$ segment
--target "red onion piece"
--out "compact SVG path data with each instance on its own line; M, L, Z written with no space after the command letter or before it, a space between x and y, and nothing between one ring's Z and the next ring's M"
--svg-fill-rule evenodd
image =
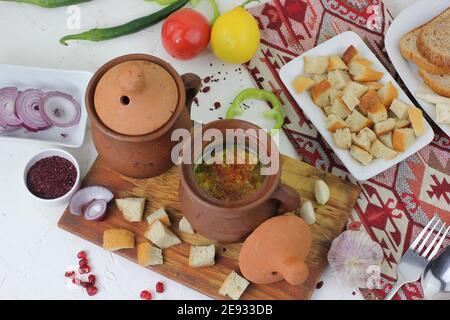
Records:
M86 208L84 211L84 217L86 220L93 221L101 221L105 219L107 215L107 203L105 200L101 199L99 200L95 200L90 203Z
M40 110L41 115L45 121L54 125L58 127L69 127L79 123L81 116L81 106L71 95L57 91L53 91L46 94L42 99L42 104Z
M44 95L42 91L34 89L27 89L26 91L20 92L16 100L16 114L22 121L22 126L31 131L35 132L49 128L51 126L42 116L40 111L41 105L41 100Z
M113 193L109 190L101 186L92 186L81 189L76 193L74 195L71 200L69 204L69 210L73 215L82 216L84 215L86 209L93 201L98 200L103 200L107 202L111 201L114 197Z
M8 126L4 127L0 126L0 134L5 133L12 132L17 130L22 127L18 126Z
M19 94L17 88L13 87L8 87L0 89L0 127L7 128L7 126L20 126L22 122L15 114L15 102Z

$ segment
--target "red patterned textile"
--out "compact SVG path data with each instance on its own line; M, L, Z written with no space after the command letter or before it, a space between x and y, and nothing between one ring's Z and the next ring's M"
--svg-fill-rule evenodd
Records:
M315 166L360 185L362 191L348 223L357 222L351 225L360 225L376 241L380 244L384 252L381 287L379 290L361 290L366 298L382 298L391 287L395 280L397 263L414 238L433 215L438 214L445 222L450 223L450 139L434 124L435 138L431 144L394 167L365 182L358 182L352 177L290 95L279 79L278 72L282 66L305 51L330 38L344 31L351 30L360 35L400 84L400 80L388 58L384 46L384 35L392 19L380 0L273 0L267 3L250 8L249 12L257 19L261 31L262 43L257 55L245 66L258 87L274 91L281 97L287 115L284 130L296 149L302 160ZM413 283L402 288L394 299L422 299L420 283Z

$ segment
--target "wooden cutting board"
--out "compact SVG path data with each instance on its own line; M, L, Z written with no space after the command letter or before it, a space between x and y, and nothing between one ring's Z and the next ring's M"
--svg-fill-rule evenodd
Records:
M223 245L216 243L216 263L213 267L190 268L188 264L190 245L206 245L214 243L200 235L190 235L178 232L178 223L182 216L178 200L179 168L175 167L161 176L150 179L134 179L126 177L110 169L102 159L98 157L83 181L83 186L100 185L107 187L114 193L116 198L137 197L147 197L145 215L149 214L161 207L165 207L172 221L172 230L185 242L163 251L165 265L148 267L154 271L213 298L224 299L218 292L221 285L230 272L239 270L238 260L241 244ZM251 284L240 299L309 299L312 294L321 275L327 265L327 254L332 240L341 233L360 192L358 187L337 177L292 158L282 156L282 181L296 189L301 194L302 202L314 199L314 179L322 179L330 186L331 198L325 207L313 202L316 209L317 221L311 228L313 236L313 244L306 262L310 268L310 275L307 281L299 286L293 286L284 281L269 285ZM109 217L102 222L90 222L81 217L72 215L66 210L58 223L59 227L102 247L102 238L104 230L112 228L124 228L136 233L136 244L147 241L143 235L148 226L144 218L142 223L130 223L124 220L113 200L109 205ZM137 263L136 249L128 249L115 252Z

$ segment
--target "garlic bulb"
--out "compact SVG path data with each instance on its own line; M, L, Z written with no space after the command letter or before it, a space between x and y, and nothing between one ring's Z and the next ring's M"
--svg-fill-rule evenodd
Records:
M332 273L340 284L353 288L373 288L373 282L379 280L374 278L374 274L378 279L383 257L382 249L380 245L372 240L367 233L360 231L345 231L333 241L328 256L328 261L331 267Z

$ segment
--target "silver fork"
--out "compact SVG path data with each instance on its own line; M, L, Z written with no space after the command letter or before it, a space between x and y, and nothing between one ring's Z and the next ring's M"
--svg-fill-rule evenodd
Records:
M426 244L441 220L435 216L429 222L416 238L407 251L400 260L400 261L397 267L397 282L392 288L390 292L386 295L385 300L391 300L399 289L405 284L416 281L419 279L426 266L435 256L438 252L450 229L450 225L442 235L442 231L446 228L444 223L430 244ZM440 241L438 240L441 235Z

